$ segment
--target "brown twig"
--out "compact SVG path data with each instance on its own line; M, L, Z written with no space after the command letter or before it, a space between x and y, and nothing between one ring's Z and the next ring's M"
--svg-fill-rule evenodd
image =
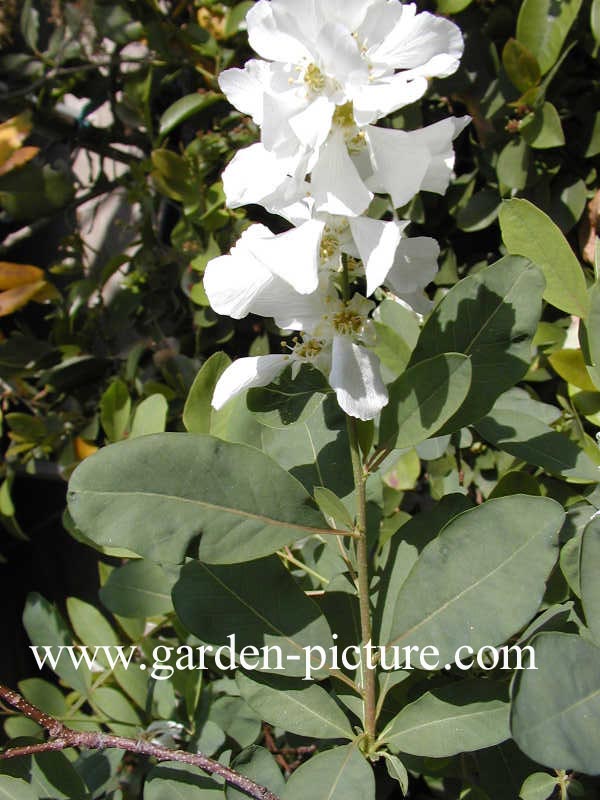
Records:
M8 759L23 756L29 756L44 752L62 750L73 747L93 749L101 749L114 748L152 757L159 761L171 761L184 763L197 767L210 774L220 776L229 784L257 800L280 800L270 790L235 771L201 753L191 753L180 750L172 750L141 739L133 739L104 733L76 731L67 727L63 723L32 705L16 692L0 684L0 698L45 729L50 737L46 742L11 748L0 753L0 759Z

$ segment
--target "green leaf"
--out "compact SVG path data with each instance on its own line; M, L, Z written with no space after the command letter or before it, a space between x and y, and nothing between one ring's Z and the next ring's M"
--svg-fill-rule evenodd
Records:
M310 800L375 800L375 782L372 769L355 745L351 745L344 747L337 747L314 756L291 775L282 796L282 800L306 800L308 787L310 787Z
M509 141L502 150L499 155L497 165L497 174L499 182L512 189L522 190L526 187L529 181L532 165L532 157L531 150L525 140L519 137Z
M12 777L8 775L0 774L0 800L38 800L38 796L29 784L22 780Z
M222 95L214 92L206 92L202 93L193 93L180 98L176 101L162 114L159 124L159 137L164 137L169 134L172 130L192 116L208 108L217 102L222 99Z
M595 283L589 292L589 298L590 306L589 315L586 321L581 323L579 332L581 347L588 373L595 387L600 390L600 283Z
M298 479L311 494L316 486L323 485L338 497L345 498L354 490L354 484L350 460L348 456L349 448L345 416L339 407L334 395L330 394L318 407L312 415L297 424L290 425L285 428L274 428L261 426L261 449Z
M587 625L596 642L600 644L600 581L597 577L600 573L600 519L596 518L591 521L585 529L583 536L581 550L580 570L581 598Z
M517 494L525 494L537 496L541 496L541 491L540 486L534 477L527 472L514 470L516 471L509 471L502 476L492 491L489 495L489 499Z
M455 14L467 8L474 0L437 0L437 10L439 14L450 15Z
M540 67L534 55L521 42L511 37L505 44L502 54L502 60L504 68L509 79L519 92L524 93L533 87L538 85L541 79L541 72Z
M395 601L389 644L404 647L417 644L421 649L430 644L438 648L442 665L453 662L457 647L470 646L476 651L485 645L495 646L505 641L529 621L540 605L545 589L545 582L557 558L557 537L564 518L562 507L549 498L514 495L489 501L452 519L436 539L425 547L399 591Z
M132 561L113 570L98 594L104 606L113 613L128 618L145 618L167 614L172 611L171 592L174 580L163 568L152 562L141 559Z
M124 546L144 557L161 562L180 562L192 538L203 531L198 556L209 563L236 563L268 554L303 536L323 531L325 523L320 513L310 506L310 498L299 482L263 453L248 446L228 443L209 436L175 433L164 433L123 442L102 449L81 463L72 475L69 486L69 508L77 527L96 543Z
M242 698L267 722L297 735L327 739L353 739L354 735L346 716L326 690L317 684L275 675L249 675L238 671L236 679Z
M197 768L177 762L164 762L151 770L144 784L144 800L186 800L223 800L223 789L215 781L201 773Z
M22 221L31 220L48 215L55 211L64 207L72 198L75 192L71 175L63 170L53 168L50 164L39 166L33 161L24 166L6 173L0 176L0 203L13 221Z
M138 436L164 432L166 424L168 409L168 403L165 397L160 394L152 394L140 403L136 409L133 419L129 438L134 438Z
M31 678L19 682L19 691L28 701L45 712L55 717L60 718L66 716L69 709L68 704L62 692L54 685L40 678Z
M409 775L407 769L397 756L383 751L383 754L388 772L391 777L399 783L401 790L404 795L407 795L409 786Z
M58 752L38 753L31 761L31 785L39 798L52 798L52 800L86 800L89 796L84 782L64 753Z
M600 649L578 636L554 632L543 632L533 638L531 644L535 650L535 670L526 669L516 675L512 688L511 728L514 740L522 751L539 763L554 769L569 769L592 775L599 773L600 729L597 723L600 713L600 673L598 669Z
M207 434L211 432L211 418L213 411L211 402L216 384L221 375L231 363L231 359L223 352L216 352L205 362L195 378L185 403L183 414L183 422L188 432L192 433Z
M285 783L281 770L272 754L263 747L253 745L236 756L231 766L238 772L244 775L260 785L267 787L270 791L279 796L284 791ZM248 795L244 794L229 784L227 784L225 790L226 800L247 800Z
M24 0L21 10L20 23L21 32L25 41L31 50L35 52L38 48L38 44L40 20L39 10L34 5L32 0Z
M240 696L221 696L211 703L208 720L214 724L242 747L247 747L255 743L261 733L261 718Z
M296 378L292 378L291 369L286 369L277 382L264 387L249 390L247 396L248 408L262 425L273 428L285 428L292 424L304 421L315 413L326 395L330 390L324 377L320 371L305 365Z
M597 43L600 43L600 0L592 0L590 12L590 26L594 37Z
M177 615L185 627L203 641L214 646L224 646L230 644L228 637L235 632L238 653L245 646L262 647L266 645L279 645L282 653L282 663L287 675L294 677L304 676L304 646L331 646L331 632L317 605L305 595L277 557L272 557L239 565L213 566L191 561L186 565L173 589L173 601ZM325 669L315 669L315 678L327 676ZM275 664L273 654L267 654L271 667Z
M576 482L597 482L600 478L600 471L581 448L564 434L557 432L535 417L525 414L519 409L513 410L495 406L487 416L477 422L475 427L483 438L500 449L518 458L542 468L551 474L558 475Z
M471 360L465 355L457 353L446 353L421 361L408 369L389 389L389 402L382 412L379 435L381 443L388 447L403 448L414 446L434 435L458 410L467 396L471 383Z
M374 640L383 642L389 640L394 622L396 597L424 547L435 538L444 527L455 517L472 507L468 498L461 494L448 494L430 510L419 513L404 525L392 539L388 556L380 579L378 596L374 614Z
M561 121L555 106L546 101L542 107L537 109L522 121L519 129L523 138L533 149L545 149L563 146L565 142Z
M138 714L132 705L122 692L116 689L103 686L94 689L93 696L93 703L109 719L108 726L114 728L113 722L122 723L129 726L137 726L141 725L141 720Z
M247 13L254 4L252 0L243 0L231 8L226 18L224 32L225 39L235 35L241 28Z
M382 733L381 737L393 751L438 758L490 747L510 738L509 719L510 705L506 696L506 687L493 681L474 678L431 690L403 708Z
M354 522L352 517L343 503L335 494L328 489L323 487L315 487L314 492L315 500L324 516L334 529L342 527L349 530L353 528Z
M543 75L555 64L558 59L569 31L581 7L581 0L562 0L558 3L551 0L524 0L521 5L517 21L517 39L529 49L538 60Z
M548 800L553 794L557 785L557 778L547 773L536 772L529 776L524 782L521 788L519 795L520 800Z
M385 372L384 377L386 383L395 379L405 370L417 341L420 330L418 322L414 313L393 300L387 298L376 309L373 316L376 335L376 342L373 350L381 362Z
M527 200L521 199L513 199L504 203L500 211L500 225L504 242L512 254L524 256L539 266L546 279L546 288L542 296L550 303L561 310L582 317L587 317L589 306L585 277L578 260L561 232L547 215Z
M587 392L595 392L595 387L589 376L584 360L582 351L578 349L566 349L556 351L549 355L548 359L553 369L568 383Z
M531 341L535 333L540 315L543 278L538 268L521 258L507 257L480 271L463 279L451 289L434 310L425 324L411 360L413 365L446 351L451 347L455 351L470 356L472 372L471 388L461 408L437 434L451 432L471 424L489 411L497 397L521 379L529 367L531 354Z
M475 232L489 227L497 218L502 200L497 190L490 188L485 188L472 195L467 202L466 205L459 210L456 217L457 224L460 230L467 232Z
M39 654L42 658L44 645L58 650L61 646L74 646L74 642L66 625L58 611L40 595L35 592L28 595L23 615L23 623L32 644L40 648ZM67 657L60 657L54 670L59 677L68 685L84 695L88 693L90 678L85 669L78 670ZM59 653L55 652L55 658Z
M71 624L76 635L82 644L92 648L96 646L118 646L120 642L118 636L106 619L97 608L74 597L69 597L66 601L67 610Z
M111 442L119 441L123 438L128 428L131 409L131 401L127 386L121 379L118 378L111 383L102 396L100 402L100 420L107 437Z

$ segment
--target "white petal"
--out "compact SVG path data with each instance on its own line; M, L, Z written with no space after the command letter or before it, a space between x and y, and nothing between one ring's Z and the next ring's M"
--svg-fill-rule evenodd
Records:
M244 69L231 68L221 73L218 80L220 87L227 97L230 103L243 113L251 116L257 125L261 125L263 116L263 96L270 80L268 76L270 65L263 61L253 59L247 62Z
M396 250L400 241L401 231L409 222L404 222L401 228L396 222L387 222L366 217L349 218L349 223L353 238L365 268L367 283L366 293L369 295L384 282L385 278L393 263Z
M386 278L385 283L388 288L409 306L421 314L426 313L431 307L431 302L423 293L424 288L433 281L438 270L437 260L440 252L439 246L435 239L427 237L415 237L402 240L397 250L393 266Z
M463 117L450 117L413 133L414 140L426 144L431 154L431 158L427 172L422 183L422 189L442 194L447 190L454 166L455 156L452 142L470 121L471 117L465 116Z
M310 189L315 201L316 211L345 216L358 216L366 210L373 196L363 182L349 154L341 131L335 129L321 150L319 159L312 172Z
M413 237L402 239L396 253L393 267L388 276L386 283L397 292L421 290L434 280L438 270L437 260L440 252L439 244L435 239L428 237Z
M211 306L217 313L239 319L251 312L253 303L273 280L272 274L266 267L253 257L250 245L253 240L261 240L264 236L273 236L264 225L252 225L242 236L229 255L220 256L208 262L204 275L203 284Z
M323 291L318 290L310 294L301 294L293 291L289 285L280 279L275 278L258 297L252 308L253 312L259 315L273 318L278 326L283 329L312 332L321 321L323 316L328 310Z
M391 195L396 207L403 205L422 189L443 194L447 189L454 163L454 153L452 142L470 121L470 116L447 118L427 127L409 132L367 126L366 135L370 150L374 174L366 181L367 185L375 191L385 191Z
M332 367L328 382L335 390L339 405L349 415L364 420L373 419L388 402L388 394L380 373L379 361L374 354L365 348L352 342L348 337L336 336L333 341L332 354Z
M381 3L381 0L328 0L328 2L320 2L317 8L318 12L322 15L323 20L341 23L351 32L356 31L359 27L364 19L369 7L375 3Z
M335 105L328 97L322 96L310 102L304 110L289 119L290 127L300 142L305 146L316 151L325 141L330 131L333 114L335 110Z
M342 86L354 83L364 83L369 80L368 65L361 55L357 41L352 36L348 28L341 24L333 22L329 22L324 25L320 32L316 42L320 65L324 73L333 78ZM340 98L339 102L343 102L345 98Z
M431 162L431 155L425 143L414 138L412 133L396 130L367 126L366 135L372 159L373 175L367 182L368 186L376 192L386 192L390 194L395 207L400 207L407 203L420 191Z
M359 41L367 46L367 57L372 63L375 59L374 55L389 34L396 29L402 19L405 23L415 15L416 9L415 4L402 4L398 2L387 2L383 1L372 5L369 9L357 32Z
M279 157L285 157L292 156L298 152L301 143L290 124L292 119L307 109L307 98L298 93L295 89L289 90L275 94L265 94L263 102L263 119L261 137L261 141L267 150L274 152Z
M428 77L449 75L457 69L463 50L463 39L459 28L447 19L425 12L417 14L407 12L409 7L405 6L397 22L378 45L369 49L368 56L374 63L385 64L397 69L419 69L420 73ZM436 63L443 69L442 73L434 71ZM437 60L439 55L445 55L447 59Z
M270 152L260 142L237 152L222 174L223 184L228 206L234 208L251 203L261 203L267 197L273 194L280 189L289 181L289 177L291 164L290 159L280 158Z
M414 102L421 98L428 88L427 78L417 76L413 79L409 80L403 72L371 83L359 86L355 94L353 94L354 114L357 124L361 126L371 123L390 113Z
M212 400L212 406L218 410L229 400L246 389L265 386L272 382L285 368L290 362L289 356L283 355L266 355L264 356L242 358L235 361L225 370L219 379L215 388Z
M249 11L246 18L250 46L265 59L287 63L298 63L307 58L311 58L310 51L297 35L298 28L293 18L284 11L277 14L277 5L267 0L259 0Z
M251 248L255 257L273 273L285 281L299 293L306 294L316 291L318 284L318 270L320 259L320 242L324 227L324 222L316 220L311 220L296 228L269 238L254 241Z

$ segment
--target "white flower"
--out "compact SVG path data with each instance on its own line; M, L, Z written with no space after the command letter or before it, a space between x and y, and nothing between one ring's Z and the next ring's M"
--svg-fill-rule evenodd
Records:
M385 284L396 296L401 303L421 315L428 313L431 309L433 304L424 293L425 287L434 280L438 269L437 261L440 250L438 243L430 237L402 238L396 252L393 265L385 277Z
M211 306L218 313L240 319L250 313L274 318L278 326L287 330L306 330L317 324L327 309L329 278L319 274L321 236L324 228L323 221L313 220L300 227L278 235L273 234L263 225L254 225L247 229L229 255L217 257L208 263L204 276L204 287Z
M296 329L304 331L303 337L295 339L295 345L289 353L238 359L222 375L215 388L212 403L217 410L239 392L252 387L264 386L271 382L289 365L296 370L304 363L312 364L324 373L335 391L339 405L349 415L365 420L374 418L388 401L388 394L381 377L378 358L366 347L374 342L374 327L369 315L375 304L356 294L347 303L332 295L319 291L305 298L307 314L297 324ZM311 310L310 299L314 304Z
M270 211L292 219L297 212L298 203L309 200L315 212L357 217L365 212L375 193L390 193L395 208L403 206L422 190L443 194L447 189L452 173L455 157L452 142L471 120L468 116L447 118L421 129L408 132L369 125L360 130L352 121L351 110L336 112L336 123L320 151L310 176L310 183L305 180L308 157L305 151L301 156L281 158L271 153L261 143L239 151L224 172L223 179L228 205L235 207L251 202L260 204Z
M428 77L449 75L456 70L463 50L462 36L457 26L445 19L425 12L417 14L415 4L403 4L396 0L320 0L260 0L248 11L247 24L250 44L268 63L252 60L244 68L227 70L219 77L221 87L232 103L262 127L262 142L267 149L283 157L305 149L316 152L328 136L336 107L352 102L355 124L365 125L419 99L426 91Z

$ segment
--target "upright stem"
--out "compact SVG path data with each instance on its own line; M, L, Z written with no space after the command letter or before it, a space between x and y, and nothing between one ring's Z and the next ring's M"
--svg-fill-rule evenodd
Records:
M360 611L361 633L363 649L363 667L364 681L363 692L365 733L369 744L374 743L376 736L376 671L369 668L370 663L367 648L372 638L372 625L369 595L369 562L367 536L366 501L365 485L366 477L363 468L359 444L356 419L347 416L347 426L352 464L357 500L356 529L359 536L356 540L358 590Z

